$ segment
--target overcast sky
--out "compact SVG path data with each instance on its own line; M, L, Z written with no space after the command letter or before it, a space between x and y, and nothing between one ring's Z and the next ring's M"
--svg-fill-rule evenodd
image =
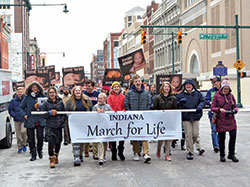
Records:
M144 8L151 4L151 0L30 0L32 4L57 4L66 3L68 7L69 13L66 14L62 12L64 6L33 6L30 15L30 38L37 38L41 52L47 52L47 65L56 65L56 71L59 71L63 66L65 67L84 66L86 70L90 71L90 63L92 58L92 54L95 53L99 49L103 49L103 42L110 32L121 32L124 27L124 20L125 12L137 6ZM66 56L65 57L59 52L65 52ZM161 2L160 0L155 2Z

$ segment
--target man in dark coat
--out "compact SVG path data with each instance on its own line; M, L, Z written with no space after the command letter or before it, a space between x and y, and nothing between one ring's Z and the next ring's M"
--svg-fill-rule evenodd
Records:
M9 113L14 119L15 128L17 141L18 151L18 153L25 152L27 151L26 144L27 146L27 135L26 128L24 128L24 119L20 111L20 107L19 107L24 97L23 94L23 89L22 87L18 87L16 93L16 97L13 99L11 101L8 108Z
M205 103L209 106L211 107L211 104L213 100L213 97L218 90L219 90L221 85L221 81L220 77L216 76L218 77L213 77L211 80L211 82L213 86L211 89L209 89L205 97ZM216 124L214 123L212 117L213 119L214 112L210 111L209 110L208 115L211 127L211 132L213 148L216 153L219 151L218 133L216 131Z
M197 111L193 112L182 112L182 118L185 134L186 143L187 157L188 161L193 159L194 149L194 143L198 141L197 140L199 137L199 121L202 116L203 115L202 110L205 104L202 94L196 89L194 82L190 79L186 79L182 86L182 91L177 97L177 104L179 108L184 109L194 109ZM197 149L199 151L199 155L202 155L205 151L204 149L200 147L200 144L195 144L198 146Z

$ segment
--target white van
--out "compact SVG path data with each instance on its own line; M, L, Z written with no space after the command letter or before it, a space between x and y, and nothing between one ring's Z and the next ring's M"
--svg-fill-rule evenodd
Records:
M12 76L11 71L2 69L0 69L0 148L9 148L12 146L12 142L14 130L14 124L12 119L8 112L8 105L12 98Z

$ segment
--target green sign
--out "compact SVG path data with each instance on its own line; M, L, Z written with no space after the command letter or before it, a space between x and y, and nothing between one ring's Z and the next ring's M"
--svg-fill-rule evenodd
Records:
M211 34L202 34L204 33L200 34L200 39L227 39L228 38L228 34L227 33L223 33Z

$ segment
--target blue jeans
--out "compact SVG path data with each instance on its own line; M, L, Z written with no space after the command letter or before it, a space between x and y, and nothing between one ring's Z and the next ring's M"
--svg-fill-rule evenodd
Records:
M218 149L219 145L218 134L216 131L216 124L214 123L212 123L212 118L209 118L211 127L211 134L212 140L213 148L217 147Z

